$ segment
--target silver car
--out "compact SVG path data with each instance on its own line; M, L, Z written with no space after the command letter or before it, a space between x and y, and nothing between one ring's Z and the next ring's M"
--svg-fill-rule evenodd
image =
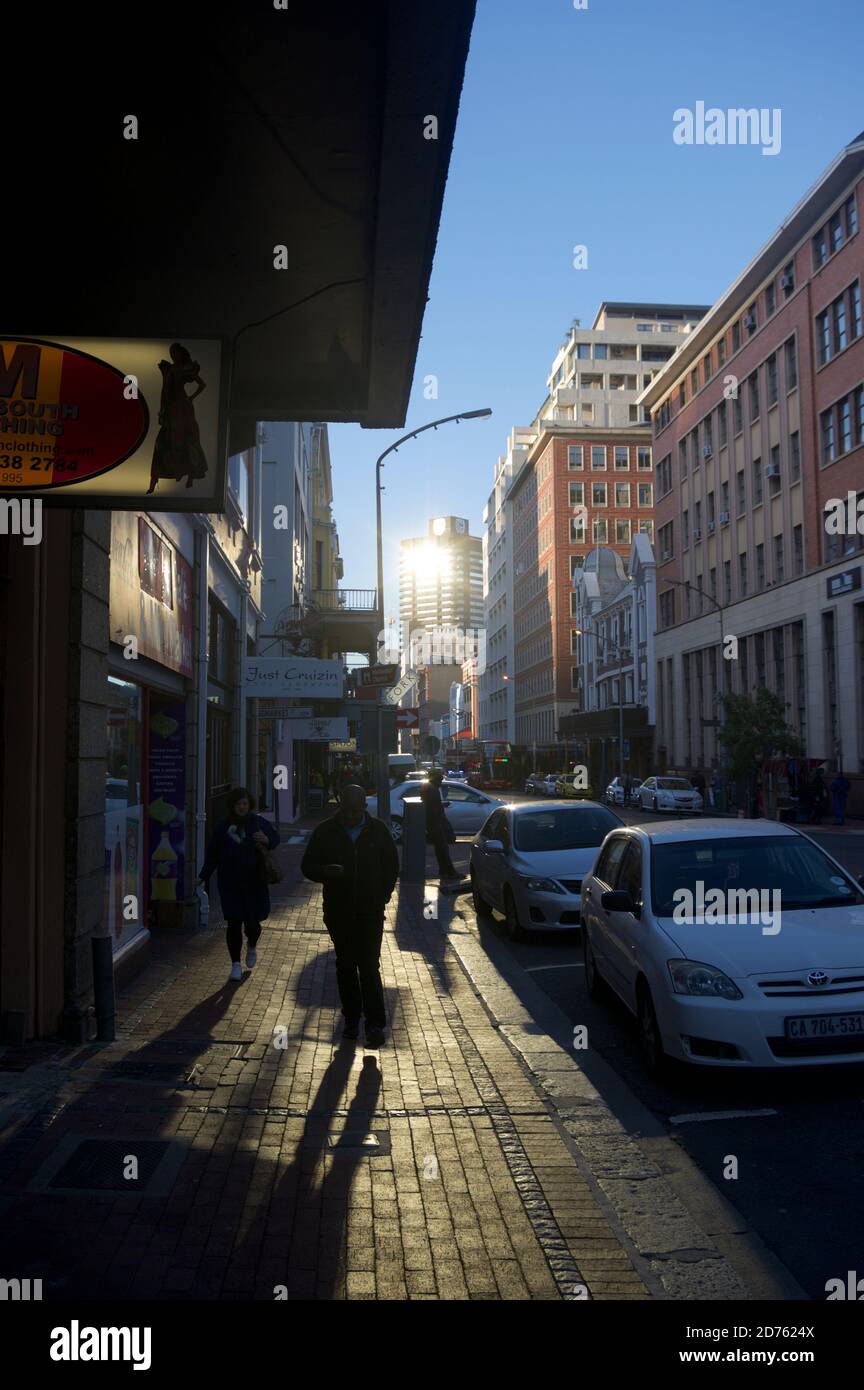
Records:
M459 780L442 779L441 788L446 817L456 835L473 835L484 823L492 810L503 804L500 798L471 787ZM406 796L418 797L422 783L421 779L409 779L392 789L390 797L390 818L391 830L395 841L401 844L404 812L403 800ZM371 815L378 816L377 796L367 796L367 808Z
M490 816L471 845L470 874L474 908L478 916L488 916L493 908L504 912L509 936L516 941L528 930L571 930L580 926L582 878L590 871L603 840L609 832L623 824L609 809L595 802L552 801L542 805L504 805Z

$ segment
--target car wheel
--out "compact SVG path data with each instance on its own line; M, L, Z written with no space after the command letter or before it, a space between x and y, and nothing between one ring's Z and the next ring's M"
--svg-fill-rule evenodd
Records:
M596 959L592 950L587 930L583 928L584 944L584 957L586 986L590 997L594 1000L602 999L607 992L605 983L597 967Z
M492 910L490 905L482 896L479 891L475 874L472 868L470 875L471 890L473 906L475 914L478 918L489 918L492 914Z
M402 818L392 817L390 823L393 840L397 844L401 844L402 838Z
M650 990L643 980L638 987L637 1012L640 1036L640 1045L646 1067L651 1074L656 1076L663 1070L666 1059L662 1044L662 1040Z
M509 886L504 893L505 924L507 933L511 941L518 942L524 939L524 931L519 922L515 899Z

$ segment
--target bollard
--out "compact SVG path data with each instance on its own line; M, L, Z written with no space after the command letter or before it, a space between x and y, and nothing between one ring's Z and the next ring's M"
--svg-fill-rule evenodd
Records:
M115 1002L112 940L110 936L93 936L92 947L94 994L98 1041L110 1042L115 1040Z
M402 849L400 879L404 883L421 884L425 882L426 840L425 807L420 797L405 797L403 801L404 815L402 826Z

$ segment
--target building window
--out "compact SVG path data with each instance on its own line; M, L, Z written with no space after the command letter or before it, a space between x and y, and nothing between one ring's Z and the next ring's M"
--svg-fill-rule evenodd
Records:
M820 434L821 460L822 464L833 462L836 457L836 438L834 418L834 409L833 407L820 414Z
M762 590L765 586L764 544L760 543L755 546L756 574L756 586L757 590Z
M728 521L730 506L730 493L728 480L724 480L721 484L721 511L725 516Z
M653 486L649 483L640 483L638 486L638 503L639 507L649 507L653 506Z
M766 318L774 314L776 307L776 292L773 280L765 289L764 295Z
M794 282L794 264L791 262L784 267L781 277L781 285L785 299L789 299L794 292L795 285Z
M784 344L785 358L785 374L786 390L789 391L797 387L798 382L797 359L797 351L795 339L791 338Z
M606 518L595 518L593 522L593 539L595 543L602 544L608 543L608 524Z
M594 343L594 356L595 360L607 360L608 356L608 350L607 345L599 343Z
M723 563L724 587L724 602L727 606L731 604L732 594L731 561L727 560Z
M619 508L630 508L630 484L615 482L615 506Z
M752 336L755 332L757 327L757 308L755 300L749 308L745 316L745 326L748 332L748 336Z
M856 282L816 317L816 346L819 365L824 365L847 347L850 341L859 338L862 330L860 284Z
M652 466L651 450L650 447L640 446L637 451L637 467L638 471L650 471Z
M739 569L739 598L744 598L747 594L747 554L743 552L738 555Z
M567 447L567 466L569 470L583 470L583 446L578 445Z
M798 431L794 431L790 436L789 441L790 473L790 482L800 481L801 471L800 440Z
M659 593L659 611L661 627L666 628L671 627L675 622L675 590L664 590Z
M742 432L743 428L743 409L742 398L739 392L733 398L733 434L736 436Z
M754 506L761 504L763 500L763 480L762 463L761 458L755 458L752 463L753 479L753 502Z
M847 240L857 233L857 213L855 193L853 192L844 204L844 214Z
M629 450L627 446L615 446L614 466L616 470L623 471L629 470Z
M793 527L793 547L795 574L800 576L804 571L803 529L801 523Z
M828 257L828 245L826 233L826 228L822 227L812 238L812 250L813 266L814 270L818 270L826 261Z
M736 496L737 512L738 516L742 516L745 511L746 502L745 497L745 482L743 470L736 472Z
M576 345L576 358L580 360L590 359L590 344L586 343L580 343Z
M607 453L606 446L591 446L591 462L592 470L605 470L607 466Z
M726 446L728 441L728 417L725 402L717 409L718 423L718 436L720 448Z
M741 324L739 320L732 324L732 345L733 353L736 353L740 349L741 343Z
M658 498L669 494L672 488L672 462L671 455L667 455L658 463L657 470L657 478Z
M770 468L769 489L772 496L778 495L781 486L780 449L779 445L771 446L770 455Z
M778 535L773 538L774 559L774 577L776 583L782 583L784 579L784 548L782 535Z
M760 412L760 402L758 372L753 372L748 380L749 392L749 418L751 423L755 422L759 418Z
M725 363L726 359L726 344L725 337L721 337L716 344L718 371Z
M679 404L679 410L684 408L686 404L686 383L682 380L679 386L678 400Z
M769 408L776 404L778 400L778 371L776 354L772 354L766 361L766 377L767 399Z
M698 369L694 368L691 372L690 377L690 392L691 400L698 393L699 387Z
M688 453L687 438L679 441L678 447L679 457L679 476L682 481L688 477Z
M607 504L607 484L604 482L594 482L592 485L592 507L605 507Z
M689 512L685 509L682 513L682 549L689 549L690 540L689 517Z
M142 516L138 518L138 570L141 590L170 609L174 608L173 550L148 523Z
M616 544L629 544L631 539L631 524L629 520L625 519L616 519L615 524L616 540Z
M653 520L647 519L641 519L638 523L638 532L647 535L652 544L654 539L654 524Z
M658 540L660 551L660 557L662 563L671 560L674 555L674 522L669 522L658 530Z

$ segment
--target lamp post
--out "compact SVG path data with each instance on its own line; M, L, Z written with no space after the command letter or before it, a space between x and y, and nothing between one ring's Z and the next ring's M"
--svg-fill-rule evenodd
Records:
M403 444L425 432L447 423L492 416L490 407L477 410L462 412L430 422L402 436L379 455L375 467L376 507L377 593L377 619L379 634L384 632L384 589L381 470L385 459ZM376 762L377 815L389 824L389 782L386 756L383 745L383 731L382 706L384 697L383 692L379 697L377 716Z

